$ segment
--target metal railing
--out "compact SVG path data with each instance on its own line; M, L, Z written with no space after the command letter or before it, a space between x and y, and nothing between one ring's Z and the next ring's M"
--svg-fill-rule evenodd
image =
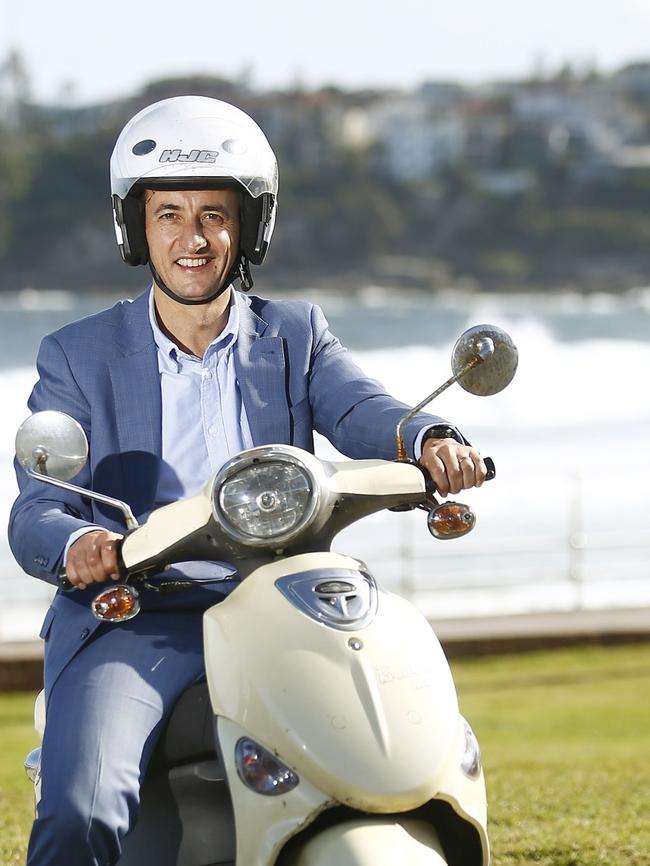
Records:
M550 612L560 610L650 606L650 515L647 508L635 508L626 501L619 509L603 496L603 508L608 509L608 520L597 523L588 506L589 487L579 472L562 477L563 493L551 525L539 530L533 519L523 524L517 534L512 534L513 512L502 514L497 526L485 528L453 542L436 542L429 538L420 514L397 515L398 520L382 521L369 544L359 537L354 545L351 531L346 547L353 555L365 558L382 584L412 601L429 613L445 616L476 616L503 613Z

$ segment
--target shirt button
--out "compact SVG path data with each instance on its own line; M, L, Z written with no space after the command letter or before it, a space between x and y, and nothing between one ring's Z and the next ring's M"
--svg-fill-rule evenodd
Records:
M210 380L212 377L212 372L208 370L204 370L202 375L205 380Z
M208 429L208 433L212 436L214 436L216 433L216 427L213 425L211 425Z

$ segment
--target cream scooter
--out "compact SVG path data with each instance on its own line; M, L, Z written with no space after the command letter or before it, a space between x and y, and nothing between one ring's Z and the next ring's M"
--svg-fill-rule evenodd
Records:
M195 686L180 699L152 760L142 791L142 810L136 828L125 840L120 866L155 862L159 866L398 866L488 866L485 787L477 739L460 713L451 673L439 642L424 617L404 599L381 590L364 562L329 550L335 534L362 517L384 509L426 508L430 532L440 538L455 538L473 527L472 511L458 503L438 504L427 472L405 457L401 431L404 422L455 381L474 393L494 394L511 381L518 357L509 336L489 325L466 331L453 349L453 377L402 420L397 431L398 460L325 461L292 446L261 446L241 453L220 469L197 496L158 509L139 528L126 504L107 500L123 510L129 529L120 551L124 583L99 592L92 604L95 617L116 622L138 615L138 586L153 584L169 562L222 558L236 563L242 581L227 598L204 613L204 634L207 686ZM17 457L32 477L99 498L67 482L83 465L87 443L79 424L59 413L44 412L27 419L17 437ZM38 749L25 762L39 797ZM42 695L37 701L36 724L42 734L44 715Z

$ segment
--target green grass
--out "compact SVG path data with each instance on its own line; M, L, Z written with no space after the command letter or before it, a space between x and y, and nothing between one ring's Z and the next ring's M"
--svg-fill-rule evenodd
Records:
M462 711L469 718L481 742L488 787L493 866L650 866L650 645L614 649L586 648L453 662ZM0 700L0 866L23 863L32 813L31 788L22 770L22 758L36 742L31 723L32 695L3 695Z
M487 783L493 861L496 866L645 866L650 863L650 646L615 648L584 648L472 661L456 661L453 666L463 712L471 722L482 746Z
M28 752L39 743L33 729L33 708L34 694L1 694L0 699L0 866L12 866L24 863L29 831L33 815L33 796L32 787L23 771L23 761Z

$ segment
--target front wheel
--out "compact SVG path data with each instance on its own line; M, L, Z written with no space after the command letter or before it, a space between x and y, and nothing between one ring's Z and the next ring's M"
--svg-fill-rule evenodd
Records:
M416 818L399 821L378 816L342 822L317 833L303 842L295 846L291 852L283 852L277 862L277 866L399 866L446 866L447 862L435 829L431 824Z

